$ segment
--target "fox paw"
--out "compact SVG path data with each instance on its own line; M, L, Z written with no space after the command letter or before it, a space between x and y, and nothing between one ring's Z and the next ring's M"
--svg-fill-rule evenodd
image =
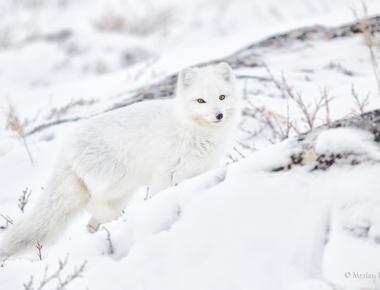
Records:
M87 225L87 230L91 233L93 233L97 232L100 226L100 223L96 220L93 218L91 218Z

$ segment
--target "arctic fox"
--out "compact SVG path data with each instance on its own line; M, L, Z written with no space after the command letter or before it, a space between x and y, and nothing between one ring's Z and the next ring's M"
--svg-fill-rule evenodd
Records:
M226 62L201 68L188 68L179 72L175 99L148 101L134 104L85 121L68 139L56 163L55 169L49 182L37 203L23 218L6 232L0 248L0 254L11 255L25 247L55 236L62 231L69 218L78 210L85 208L93 215L88 226L93 231L97 230L99 224L108 222L118 217L133 193L140 187L149 186L151 192L155 193L189 178L200 174L218 165L225 155L234 131L239 114L239 99L235 91L235 78L231 68Z

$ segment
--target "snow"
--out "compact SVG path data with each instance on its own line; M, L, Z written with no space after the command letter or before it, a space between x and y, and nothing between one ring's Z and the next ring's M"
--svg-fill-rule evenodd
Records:
M277 130L288 116L295 129L290 130L290 137L309 129L299 108L290 98L284 98L273 82L265 80L269 75L264 67L237 68L236 74L263 78L239 78L239 93L248 97L243 104L256 112L255 118L244 117L235 149L225 165L147 198L147 188L140 188L120 219L106 225L95 234L86 233L85 225L90 216L81 212L57 242L43 247L43 258L40 262L35 252L27 252L0 262L0 290L21 289L33 275L35 284L42 280L46 265L50 274L57 268L57 260L68 256L66 275L87 260L83 275L68 285L67 289L106 289L225 290L238 289L289 290L380 289L380 196L379 163L364 163L355 167L339 164L325 171L310 171L309 166L299 166L284 172L271 171L285 165L302 149L292 138L285 140L268 123L269 119ZM16 219L23 217L16 203L23 189L31 188L32 194L26 210L32 207L46 183L63 140L75 122L63 123L26 137L34 160L34 166L30 163L23 144L15 133L5 128L7 114L11 103L28 130L50 121L74 118L86 118L111 108L114 104L131 97L134 89L153 83L187 66L227 56L247 45L276 33L307 25L320 24L334 26L353 20L351 5L359 5L359 1L281 1L225 1L220 0L183 2L168 0L158 2L122 0L102 1L57 1L7 0L0 4L0 212ZM369 94L367 110L379 108L380 103L367 49L360 35L338 39L297 42L284 47L258 48L254 53L258 61L264 61L277 79L283 74L290 85L303 95L306 104L312 106L325 87L331 97L329 117L333 120L357 114L358 110L351 94L352 84L362 100ZM329 155L347 153L379 160L380 153L371 133L349 128L322 130L316 139L315 149L317 153ZM380 12L379 1L367 2L370 15ZM324 109L318 112L315 126L325 124L327 113ZM114 253L110 253L107 231L109 231ZM70 36L54 35L67 30ZM54 289L55 280L45 289ZM349 70L353 74L342 73L342 68ZM164 15L167 22L158 22ZM62 39L53 41L51 35Z
M366 131L362 131L357 129L345 128L336 128L338 129L333 129L323 132L319 135L315 147L317 153L324 154L351 153L353 152L359 154L367 154L375 160L379 160L380 156L380 152L378 146L373 144L374 138L372 134Z
M92 235L85 233L71 234L74 238L61 241L48 251L46 261L32 262L35 274L43 270L45 262L52 263L65 253L69 253L71 262L78 264L85 258L89 266L83 279L76 281L77 288L102 289L111 283L115 289L157 289L157 284L162 289L284 289L296 289L298 283L314 284L323 283L323 278L328 277L330 281L348 284L343 274L348 271L376 271L377 259L370 258L380 254L378 246L373 242L353 238L351 231L347 230L347 223L353 222L352 229L361 225L354 224L367 219L372 224L378 223L379 195L380 183L378 179L379 166L331 169L327 172L312 173L302 168L289 172L277 173L268 172L266 163L260 171L260 162L255 155L243 161L247 164L252 164L255 169L236 164L229 167L223 181L224 169L219 169L162 192L148 200L137 201L127 209L122 218L105 226L110 231L115 250L114 261L107 254L107 244L104 230ZM331 213L332 225L326 246L327 232ZM6 266L18 263L19 259L5 261ZM22 271L13 274L13 279L23 278ZM367 188L365 195L357 189ZM308 281L311 279L320 279L319 283ZM364 285L371 281L357 281Z

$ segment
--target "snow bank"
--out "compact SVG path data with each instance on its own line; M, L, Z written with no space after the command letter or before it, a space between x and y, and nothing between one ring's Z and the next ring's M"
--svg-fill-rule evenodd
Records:
M380 181L378 177L380 165L336 166L324 172L311 172L302 166L287 172L272 172L268 169L278 167L278 159L270 156L281 156L284 162L292 152L286 142L261 152L257 152L243 161L208 173L183 183L144 200L145 190L141 191L120 219L104 226L110 231L114 254L107 255L109 245L104 229L93 235L72 229L67 236L45 253L46 261L36 261L34 252L29 257L35 261L26 262L25 256L7 260L0 276L0 285L21 285L28 271L36 277L41 277L46 262L53 268L54 260L69 252L71 264L79 264L84 260L89 261L83 278L74 282L72 289L104 289L112 285L112 289L163 289L167 290L190 289L220 290L241 289L332 289L326 281L341 286L374 289L380 288L380 280L346 278L348 274L358 271L376 272L380 265L380 249L377 244L379 240ZM344 129L334 129L321 136L322 140L338 142L344 136L356 136L359 141L363 133ZM84 220L78 218L77 223L84 225ZM366 143L371 142L364 137Z

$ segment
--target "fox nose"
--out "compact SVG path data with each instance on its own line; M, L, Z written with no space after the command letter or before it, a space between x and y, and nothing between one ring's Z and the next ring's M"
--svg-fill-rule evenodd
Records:
M223 118L223 114L222 113L218 113L216 116L216 117L217 120L221 120Z

